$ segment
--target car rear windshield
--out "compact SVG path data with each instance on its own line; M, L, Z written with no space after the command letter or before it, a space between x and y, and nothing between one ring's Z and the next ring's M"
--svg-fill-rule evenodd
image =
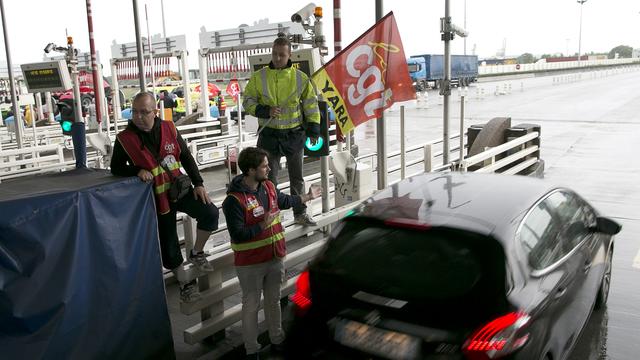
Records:
M338 275L344 282L360 290L383 296L410 301L445 302L456 299L466 303L477 295L487 301L495 301L498 296L503 297L505 290L505 267L502 247L496 240L468 231L439 227L422 230L389 226L378 220L354 217L345 222L335 237L331 239L320 261L321 268L334 275Z

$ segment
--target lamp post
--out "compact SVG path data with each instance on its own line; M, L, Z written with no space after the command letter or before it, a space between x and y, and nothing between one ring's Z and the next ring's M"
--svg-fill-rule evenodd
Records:
M583 7L582 5L588 0L577 0L577 4L578 2L580 5L580 18L579 37L579 42L578 61L578 66L580 69L581 65L581 42L582 22L582 13Z

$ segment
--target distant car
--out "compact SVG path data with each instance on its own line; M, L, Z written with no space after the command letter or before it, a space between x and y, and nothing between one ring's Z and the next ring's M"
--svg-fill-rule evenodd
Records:
M296 292L291 297L294 315L287 342L287 357L294 359L367 359L374 358L407 359L566 359L594 309L605 305L608 297L615 234L622 228L613 220L600 216L596 210L572 190L551 185L546 181L527 177L485 174L433 173L409 178L377 194L365 202L337 226L322 252L298 278Z

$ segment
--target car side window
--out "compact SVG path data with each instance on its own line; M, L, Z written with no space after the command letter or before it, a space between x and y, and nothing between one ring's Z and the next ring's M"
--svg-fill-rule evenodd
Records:
M529 262L532 268L537 269L542 269L551 264L557 259L561 258L562 248L561 243L556 241L559 224L543 201L534 207L525 220L520 232L520 240L525 251L528 255Z
M585 211L585 205L582 199L573 193L568 191L559 191L557 197L561 198L556 209L562 225L560 233L563 242L567 248L566 251L567 253L580 244L589 234L588 228L590 220Z
M574 247L578 245L587 234L587 219L580 199L572 194L564 191L555 191L532 209L523 223L520 233L520 240L525 251L528 255L530 265L535 269L544 269L560 259L571 251Z

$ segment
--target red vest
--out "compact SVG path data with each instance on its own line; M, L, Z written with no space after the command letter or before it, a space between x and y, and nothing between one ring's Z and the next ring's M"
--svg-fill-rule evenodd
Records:
M162 166L161 167L152 153L143 145L139 136L133 131L126 129L116 136L135 166L148 170L154 175L154 189L157 211L160 214L166 214L170 211L168 192L171 183L171 179ZM166 166L171 172L174 178L181 174L180 169L181 165L180 161L180 147L177 140L177 131L172 121L161 121L160 129L160 145L159 154L160 158L165 160Z
M280 221L279 214L270 225L253 238L246 242L237 243L231 238L231 247L234 251L234 262L236 266L251 265L267 262L275 257L282 258L286 255L286 245L284 235L284 229ZM245 224L250 227L263 221L267 211L262 203L261 204L257 197L251 194L239 192L232 192L228 195L235 197L243 208L245 215ZM271 210L278 208L277 197L275 186L270 181L266 180L261 184L266 188Z

